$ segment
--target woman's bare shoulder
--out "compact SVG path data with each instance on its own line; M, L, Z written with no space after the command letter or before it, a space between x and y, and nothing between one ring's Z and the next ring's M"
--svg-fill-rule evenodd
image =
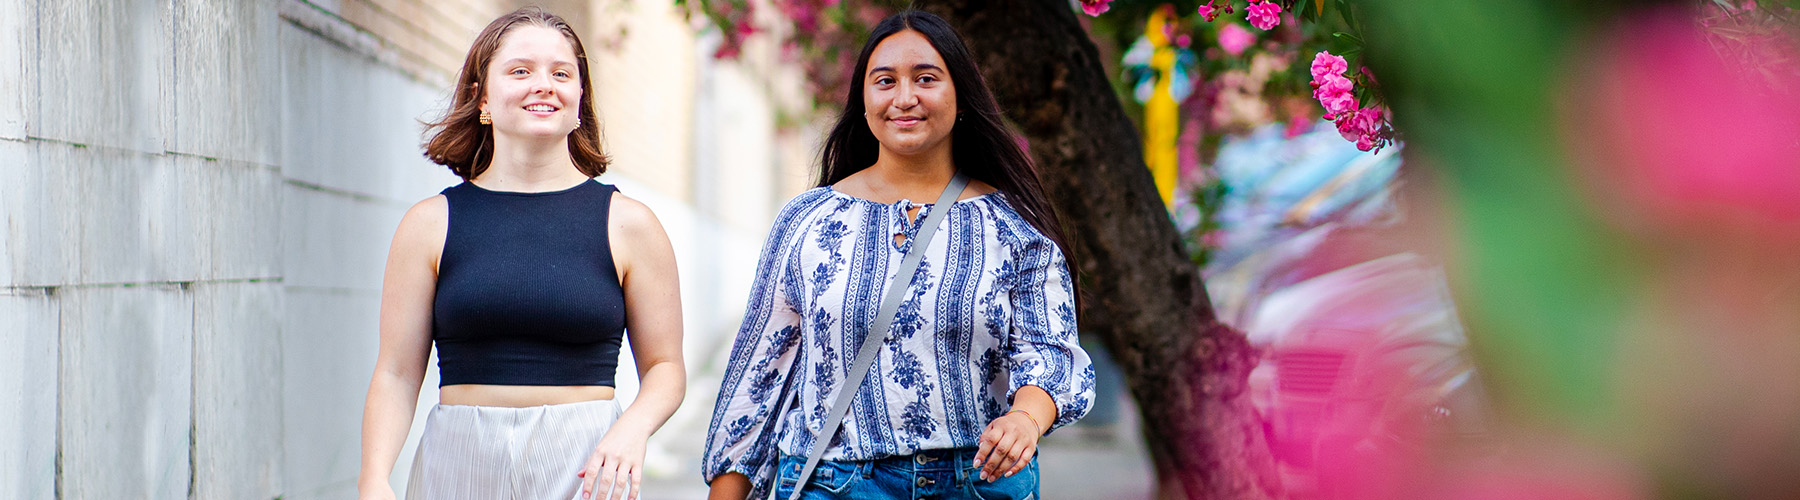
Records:
M400 224L403 229L413 226L422 229L447 226L449 215L448 211L449 206L447 197L441 193L419 201L410 207L402 218Z
M449 204L446 196L439 194L420 201L411 206L402 217L395 233L395 250L416 250L434 253L441 248L448 231L449 213Z
M647 205L636 199L622 193L615 192L610 203L609 218L609 229L622 231L629 235L663 234L663 227L652 209Z

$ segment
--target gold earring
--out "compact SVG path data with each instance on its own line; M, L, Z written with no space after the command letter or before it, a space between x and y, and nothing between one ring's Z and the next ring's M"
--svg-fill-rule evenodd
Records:
M478 120L480 124L486 125L490 125L492 122L492 116L488 111L484 110L479 114Z

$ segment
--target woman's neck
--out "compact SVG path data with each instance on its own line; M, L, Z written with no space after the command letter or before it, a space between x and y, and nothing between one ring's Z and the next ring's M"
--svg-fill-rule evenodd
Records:
M550 191L568 188L588 179L574 164L569 152L566 138L552 143L523 143L496 135L495 153L492 162L486 170L473 181L484 188L503 191L529 192Z
M952 178L956 170L948 146L913 155L904 155L885 150L880 151L877 161L868 169L872 182L902 192L925 191L939 191Z

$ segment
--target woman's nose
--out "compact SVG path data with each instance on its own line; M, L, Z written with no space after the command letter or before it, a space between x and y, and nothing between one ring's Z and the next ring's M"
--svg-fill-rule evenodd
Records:
M910 85L902 84L894 100L894 105L902 109L908 109L917 105L918 101L916 95Z

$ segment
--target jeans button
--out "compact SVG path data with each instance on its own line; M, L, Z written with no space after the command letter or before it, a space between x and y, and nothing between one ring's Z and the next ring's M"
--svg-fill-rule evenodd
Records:
M930 486L936 482L929 478L923 477L919 477L916 482L917 487L925 487Z
M926 464L934 460L932 457L922 454L916 454L915 457L915 462L919 464Z

